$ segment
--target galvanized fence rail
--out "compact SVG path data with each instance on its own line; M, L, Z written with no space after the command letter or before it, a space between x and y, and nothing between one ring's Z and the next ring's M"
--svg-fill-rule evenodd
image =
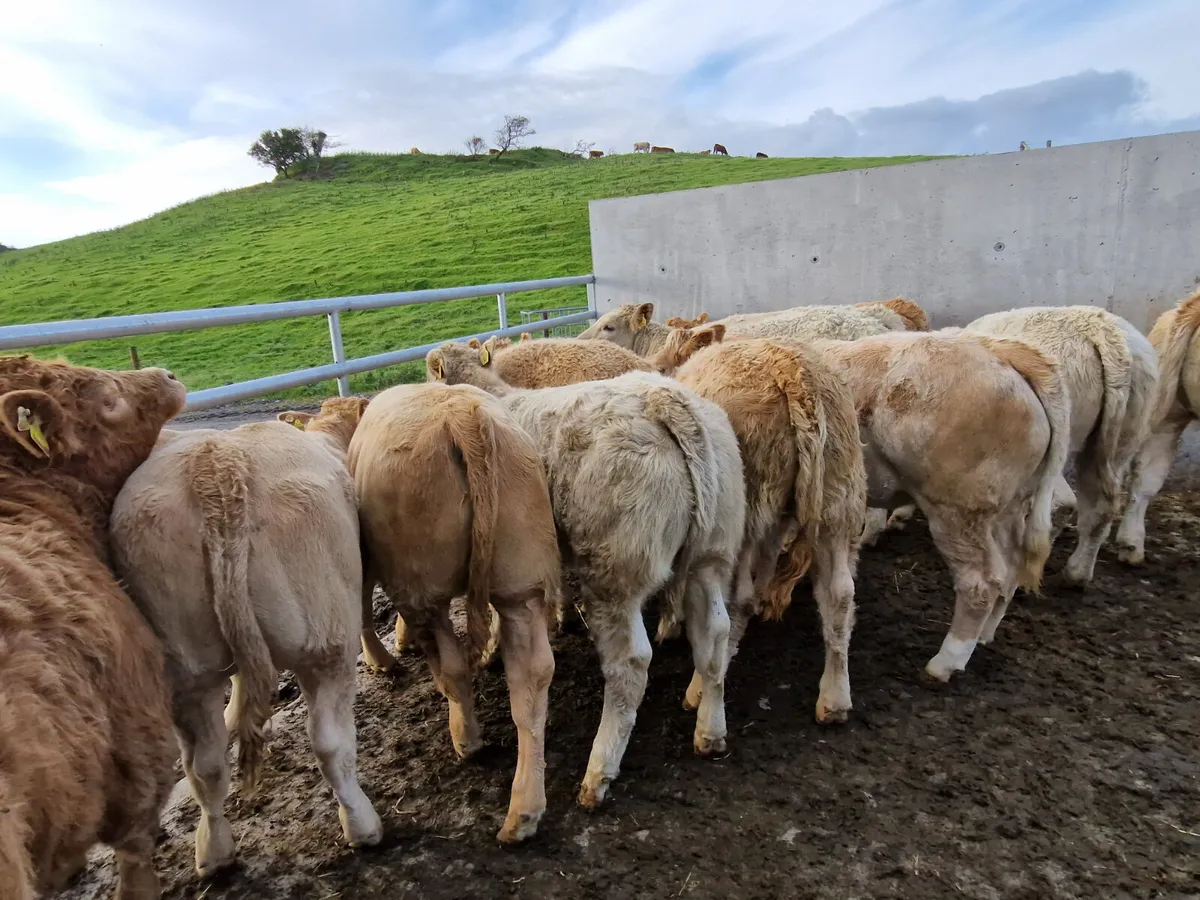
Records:
M349 360L345 358L340 321L342 312L354 312L491 296L496 296L499 328L447 340L485 339L492 335L509 337L552 327L584 323L595 318L595 274L439 289L410 291L97 318L0 327L0 351L139 335L155 334L322 315L327 317L334 363L188 393L187 411L197 411L329 380L337 380L339 395L349 395L348 376L420 359L444 341ZM588 305L576 313L507 327L507 295L572 286L586 286Z

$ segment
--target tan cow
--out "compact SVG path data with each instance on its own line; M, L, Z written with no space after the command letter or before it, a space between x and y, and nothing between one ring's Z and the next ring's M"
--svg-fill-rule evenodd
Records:
M895 332L850 342L816 341L812 346L840 369L855 395L866 458L871 506L884 507L895 496L913 500L927 516L933 541L954 575L956 598L954 617L939 653L928 662L925 672L942 682L964 669L977 644L990 642L1018 586L1036 590L1050 549L1053 499L1070 447L1070 402L1054 360L1022 342L969 334Z
M594 323L577 336L577 340L601 340L614 343L642 357L651 357L661 349L672 329L666 325L652 321L655 305L651 302L636 304L623 304L599 317Z
M634 353L611 343L594 341L583 341L576 338L551 338L534 341L524 338L514 345L509 339L491 337L488 352L496 354L495 371L500 378L513 387L530 389L562 386L579 382L608 379L632 371L653 371L652 365ZM473 349L480 349L483 345L473 337L467 344Z
M847 651L854 617L854 579L866 504L866 478L854 402L842 379L812 350L798 344L787 346L756 339L721 344L725 329L719 323L698 329L676 328L656 361L658 368L725 410L737 436L742 457L747 501L745 532L739 557L729 643L731 659L749 619L765 610L766 619L781 618L799 578L813 565L813 585L826 645L826 658L816 708L817 722L845 721L851 706ZM701 690L695 678L688 696L693 700Z
M873 302L844 305L803 306L761 313L736 314L716 320L727 328L727 333L773 339L781 338L803 340L856 340L867 336L907 330L929 331L929 320L924 311L916 304L901 296L885 302Z
M663 590L666 607L683 619L702 687L694 738L695 752L707 756L725 749L724 682L729 624L727 604L743 529L745 502L737 440L724 411L673 381L653 373L635 372L611 379L536 390L513 389L496 375L487 342L478 351L464 344L445 344L426 355L429 379L474 384L500 398L517 423L531 435L541 454L567 564L578 577L588 625L605 675L604 708L578 801L589 809L600 804L619 769L645 689L652 648L641 618L646 600Z
M700 150L700 155L708 156L711 155L712 151L710 150L702 150L701 152Z
M642 141L633 143L633 150L635 153L640 152L650 152L650 143L646 141Z
M673 148L667 147L653 146L649 149L651 153L665 153L672 154L675 152Z
M151 452L163 424L183 408L187 391L169 372L158 368L118 373L20 357L0 357L0 898L26 900L58 890L85 865L85 853L98 841L116 850L119 900L149 900L160 895L153 863L159 811L174 781L170 705L159 642L109 570L107 525L110 507L126 478Z
M233 862L236 846L224 809L230 778L226 752L231 732L239 739L238 761L243 794L252 794L261 778L265 726L277 693L278 669L294 671L307 705L309 738L322 775L334 792L345 839L351 846L376 845L382 836L382 822L358 783L353 709L363 590L357 507L345 456L345 433L304 434L281 422L258 422L227 430L165 431L152 455L127 481L112 510L112 535L115 563L136 603L165 644L183 767L201 812L195 847L196 870L204 877ZM221 715L231 671L237 673L228 709ZM356 416L365 401L348 400Z
M357 495L371 588L378 578L402 618L396 624L424 654L439 689L448 700L451 737L456 754L465 759L482 747L471 676L489 637L489 602L499 614L499 641L508 681L512 716L518 731L518 760L507 817L497 837L504 842L522 841L535 833L545 809L544 734L554 662L548 635L548 620L561 601L561 566L550 501L537 449L493 397L471 386L401 385L381 392L370 403L349 444L349 463ZM451 600L465 596L466 640L456 637L450 618ZM304 424L307 431L319 427L325 418L337 418L336 400L330 400L319 417ZM388 665L389 658L373 660Z
M1200 291L1159 317L1149 335L1149 339L1159 358L1159 380L1151 419L1149 436L1136 456L1131 469L1130 497L1115 539L1120 560L1139 566L1145 559L1145 515L1150 501L1161 489L1177 452L1182 435L1190 423L1200 418Z
M411 147L409 151L411 155L420 155L421 151L416 147Z
M1098 552L1122 508L1131 463L1148 436L1158 382L1158 360L1152 343L1126 320L1095 306L1031 307L986 315L968 324L965 331L1019 340L1056 359L1071 399L1071 451L1074 455L1077 478L1077 546L1065 566L1064 577L1080 585L1091 581ZM1065 483L1059 485L1061 495L1069 496L1073 493Z

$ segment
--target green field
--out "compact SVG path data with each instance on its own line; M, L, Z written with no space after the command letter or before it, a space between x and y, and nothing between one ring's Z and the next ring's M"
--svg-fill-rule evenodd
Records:
M913 161L929 157L859 158L738 158L628 155L585 161L553 150L535 149L478 161L454 156L342 154L325 161L323 177L284 179L196 200L119 229L0 254L0 325L577 275L591 271L587 200L755 181ZM127 369L130 345L136 345L142 364L169 366L193 390L331 362L325 317L311 318L35 349L38 354L61 353L75 363ZM343 315L344 348L351 359L496 327L494 298ZM586 304L583 287L509 296L509 324L519 324L521 310ZM360 393L422 376L423 365L410 364L353 377L352 388ZM334 387L328 382L292 394L329 395Z

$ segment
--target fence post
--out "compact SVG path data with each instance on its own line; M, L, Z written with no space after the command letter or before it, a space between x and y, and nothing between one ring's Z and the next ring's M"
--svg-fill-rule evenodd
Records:
M586 288L587 304L589 311L596 313L596 290L595 281L587 283Z
M141 368L140 363L140 358L136 346L129 346L129 352L132 365L135 370L139 370Z
M506 296L504 292L496 294L497 300L499 323L501 329L507 328L507 311Z
M340 324L340 315L337 311L327 314L333 359L336 365L346 361ZM350 395L348 376L341 376L337 378L338 392L339 396L345 397Z
M548 311L544 310L540 313L540 318L544 321L548 319L549 317ZM551 338L551 331L548 329L544 329L542 333L544 338Z

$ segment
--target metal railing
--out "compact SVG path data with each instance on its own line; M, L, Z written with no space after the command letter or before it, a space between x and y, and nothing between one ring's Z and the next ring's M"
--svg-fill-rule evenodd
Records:
M441 289L435 289L120 316L0 327L0 351L130 336L192 330L320 315L327 316L334 363L188 393L186 411L196 411L334 379L341 396L349 395L348 376L420 359L444 341L349 360L345 358L339 314L495 295L500 328L448 340L485 339L492 335L509 337L546 328L587 322L596 317L594 273L585 275ZM507 327L507 294L585 285L588 303L583 312Z

